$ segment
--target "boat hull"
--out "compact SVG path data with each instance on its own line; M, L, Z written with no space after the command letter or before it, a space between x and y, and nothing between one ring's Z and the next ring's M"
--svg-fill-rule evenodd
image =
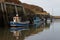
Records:
M24 23L20 22L18 23L16 22L10 22L10 26L29 26L29 25L28 21L27 23L23 22Z

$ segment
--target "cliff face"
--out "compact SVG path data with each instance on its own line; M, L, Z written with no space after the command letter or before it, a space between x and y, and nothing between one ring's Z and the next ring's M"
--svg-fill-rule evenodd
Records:
M0 0L0 2L8 2L13 3L20 4L22 3L18 0Z
M35 5L25 4L27 3L22 3L23 7L29 9L30 10L36 14L48 15L50 14L46 12L48 11L46 11L41 7ZM29 11L28 10L28 12L29 12ZM32 14L33 14L33 13L32 12Z
M47 12L43 10L43 8L35 5L31 5L26 3L22 3L21 1L17 0L7 0L5 1L12 2L19 4L24 6L22 7L24 7L26 12L34 14L34 13L37 14L45 14L43 15L48 14ZM27 11L28 10L30 11Z
M31 11L28 11L30 13L41 14L45 14L43 15L47 14L49 14L42 9L44 8L34 5L27 4L25 3L20 2L22 1L16 0L1 0L0 2L9 2L17 4L23 5L24 9L25 7L26 13L27 11L27 9Z
M18 0L5 0L5 2L12 2L18 4L22 3Z
M44 11L43 8L37 6L24 3L22 3L23 7L28 9L36 13L40 13Z

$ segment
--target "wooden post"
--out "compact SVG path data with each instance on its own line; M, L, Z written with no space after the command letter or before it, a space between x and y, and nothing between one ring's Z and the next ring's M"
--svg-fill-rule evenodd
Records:
M5 18L4 16L5 20L5 26L8 27L9 26L8 21L9 23L8 16L8 15L6 7L7 6L4 2L3 6L4 4L4 14Z
M1 3L1 7L3 15L3 19L4 27L8 25L5 24L7 24L6 17L5 8L3 7L4 5L4 3Z

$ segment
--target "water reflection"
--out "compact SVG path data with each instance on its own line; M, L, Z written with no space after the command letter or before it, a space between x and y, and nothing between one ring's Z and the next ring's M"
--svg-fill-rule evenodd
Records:
M8 29L4 29L4 30L0 29L0 32L2 30L2 32L0 34L1 35L3 36L0 36L0 39L3 40L6 39L4 40L26 40L24 39L30 36L34 36L33 35L38 33L43 32L44 29L49 29L50 28L50 24L52 23L42 23L38 24L31 25L28 27L11 27ZM3 38L4 38L4 39L3 39Z

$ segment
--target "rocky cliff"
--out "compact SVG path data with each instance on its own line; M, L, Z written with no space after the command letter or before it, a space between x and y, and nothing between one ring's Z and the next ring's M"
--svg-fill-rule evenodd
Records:
M20 2L22 1L16 0L3 0L3 2L9 2L17 4L23 5L24 9L25 7L26 12L30 13L41 14L45 14L43 15L48 14L43 8L38 6L25 3ZM1 0L1 2L2 2L2 1ZM30 11L27 11L28 10Z
M23 7L28 9L32 11L36 14L43 12L44 12L43 8L41 7L35 6L37 5L32 5L24 3L22 3Z

